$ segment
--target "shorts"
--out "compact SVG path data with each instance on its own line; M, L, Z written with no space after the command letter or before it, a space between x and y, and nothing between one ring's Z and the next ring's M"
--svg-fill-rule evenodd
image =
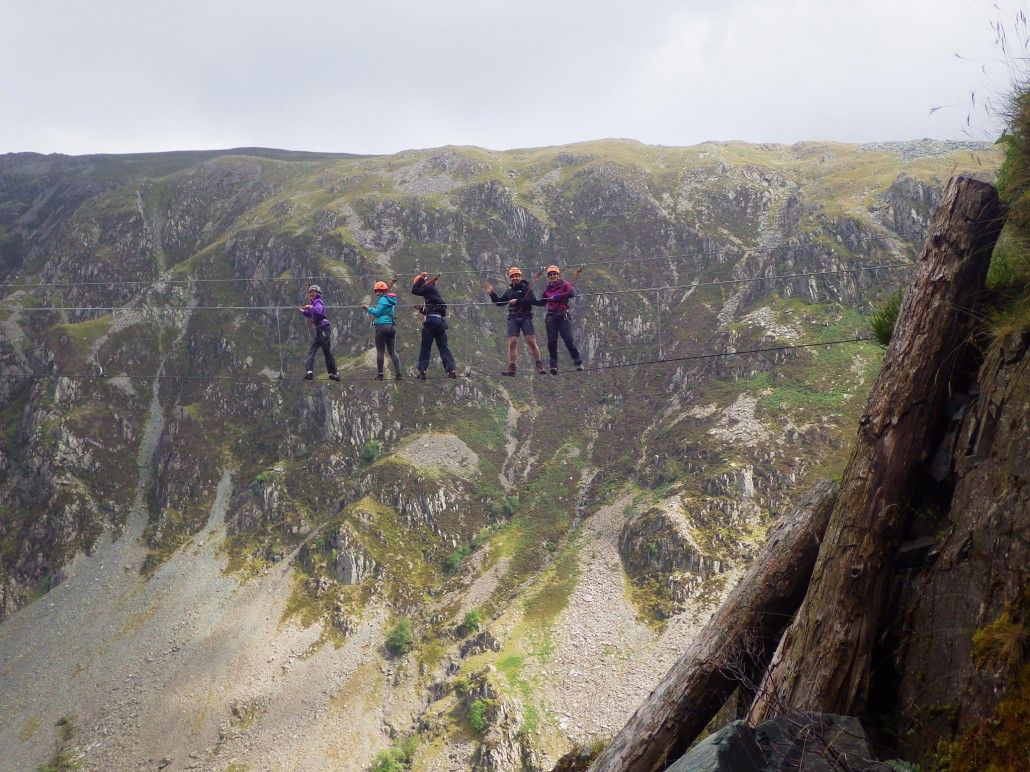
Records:
M532 317L516 318L509 317L507 320L507 331L508 337L518 337L520 331L524 336L535 335Z

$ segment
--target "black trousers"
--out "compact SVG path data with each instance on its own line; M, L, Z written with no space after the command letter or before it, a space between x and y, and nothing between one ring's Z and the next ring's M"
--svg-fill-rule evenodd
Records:
M384 353L388 352L390 357L395 375L400 375L401 372L399 360L395 350L395 341L396 333L394 324L375 324L374 340L377 353L376 360L378 374L382 374L384 366Z
M423 323L418 368L419 372L425 372L428 366L432 345L436 343L445 371L450 372L456 368L454 358L448 346L446 331L448 323L440 316L428 316Z
M314 360L317 352L320 348L324 355L327 371L331 374L337 373L337 368L335 360L331 351L331 328L322 329L318 328L315 332L311 345L310 345L306 362L306 372L313 372L314 366Z
M583 362L573 339L570 317L567 312L552 313L548 312L545 318L545 326L547 334L547 344L551 368L556 368L558 359L558 336L560 335L568 350L574 364L578 366Z

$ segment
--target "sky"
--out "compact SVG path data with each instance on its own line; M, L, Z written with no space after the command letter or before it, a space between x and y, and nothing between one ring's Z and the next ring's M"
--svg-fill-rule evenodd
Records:
M502 149L560 144L607 137L631 138L652 144L687 145L709 140L780 142L823 140L855 142L922 138L994 140L1001 123L979 112L966 127L972 101L1003 94L1010 79L989 24L999 14L988 0L639 0L628 2L540 0L289 0L0 0L0 151L94 153L257 146L376 154L453 144ZM1002 5L1005 18L1020 6Z

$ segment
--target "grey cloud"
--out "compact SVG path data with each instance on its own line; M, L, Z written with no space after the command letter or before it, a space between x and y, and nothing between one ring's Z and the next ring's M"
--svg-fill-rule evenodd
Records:
M550 144L607 136L630 136L650 143L683 144L711 139L790 141L805 139L855 140L962 136L964 111L927 116L929 106L966 101L970 89L1003 90L1004 75L987 76L952 56L958 50L996 59L987 25L991 5L963 0L860 0L847 4L817 0L705 2L498 2L454 0L443 2L245 2L238 0L195 2L71 2L8 0L0 6L0 150L105 152L254 145L376 153L449 143L504 147Z

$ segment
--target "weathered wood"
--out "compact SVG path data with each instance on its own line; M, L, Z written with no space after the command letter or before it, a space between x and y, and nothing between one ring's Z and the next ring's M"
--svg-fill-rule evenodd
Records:
M791 513L773 525L767 541L754 563L685 654L677 661L642 706L593 763L590 770L661 770L683 753L740 683L740 674L756 667L761 674L781 633L803 597L838 487L831 480L818 483Z
M901 308L895 332L861 418L856 447L850 458L804 602L783 638L750 713L753 721L763 720L782 708L858 715L866 701L873 648L883 610L892 562L908 517L908 501L922 465L937 444L944 427L942 416L952 370L974 324L972 313L983 290L986 270L1005 215L993 186L964 176L951 181L930 226L927 241L917 262Z

